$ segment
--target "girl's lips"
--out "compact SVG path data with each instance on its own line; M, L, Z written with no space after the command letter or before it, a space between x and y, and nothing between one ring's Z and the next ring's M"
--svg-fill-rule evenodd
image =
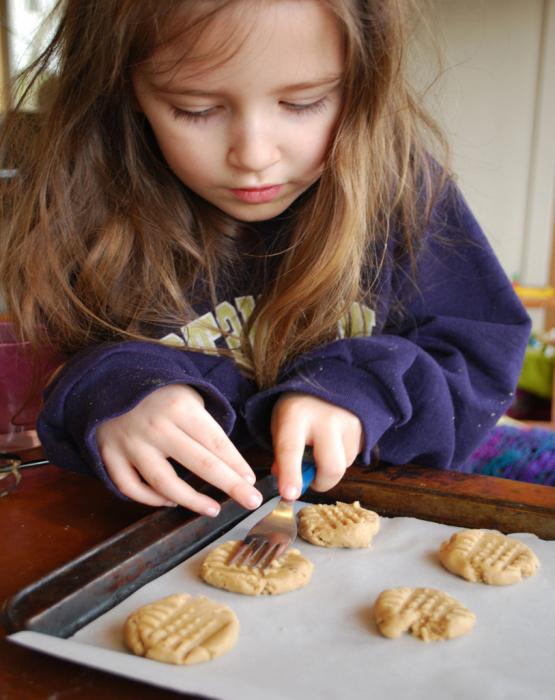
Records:
M266 203L272 201L280 192L282 188L282 185L274 185L266 187L260 188L230 189L230 190L235 197L245 202L254 204L259 203Z

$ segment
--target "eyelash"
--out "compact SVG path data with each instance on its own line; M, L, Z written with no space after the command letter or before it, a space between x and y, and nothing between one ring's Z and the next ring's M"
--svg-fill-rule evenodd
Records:
M312 103L303 105L304 104L298 104L283 102L282 104L287 111L298 114L303 114L316 113L324 111L327 107L328 98L324 97Z
M281 104L287 111L300 116L324 111L327 107L327 97L324 97L314 102L306 105L283 102ZM195 112L184 110L172 106L171 110L175 119L183 119L192 122L205 122L215 114L215 108L211 108L205 111Z

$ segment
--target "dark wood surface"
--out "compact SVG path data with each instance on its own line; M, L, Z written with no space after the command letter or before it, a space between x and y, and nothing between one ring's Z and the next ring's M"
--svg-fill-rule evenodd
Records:
M24 469L22 480L17 489L0 500L0 524L2 535L0 551L0 600L11 598L16 592L151 512L150 508L116 499L97 481L68 473L52 465ZM408 466L369 470L353 467L339 486L323 495L326 500L359 500L384 515L409 515L465 527L490 527L508 532L529 531L547 539L555 539L555 489L499 479L458 474ZM0 629L0 698L8 700L32 700L36 698L100 700L104 698L160 700L185 696L52 658L7 642Z
M339 485L322 496L328 501L341 500L350 502L357 500L385 516L409 516L460 527L495 529L505 533L528 532L536 534L543 539L555 540L555 488L510 480L479 475L459 473L408 465L396 467L383 467L372 471L362 468L352 467Z

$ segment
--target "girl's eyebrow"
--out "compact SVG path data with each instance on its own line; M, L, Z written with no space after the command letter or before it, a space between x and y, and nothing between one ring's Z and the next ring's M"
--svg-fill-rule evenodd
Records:
M342 76L338 74L327 76L314 80L310 80L279 87L274 91L274 94L286 92L296 92L321 87L330 86L335 83L339 83ZM181 87L168 85L161 86L151 83L151 87L157 92L184 96L199 97L225 97L225 93L200 89L188 88L184 86Z
M339 82L343 76L339 74L335 74L330 76L326 76L316 80L300 82L286 86L282 86L277 89L276 92L291 92L304 90L317 87L323 87Z

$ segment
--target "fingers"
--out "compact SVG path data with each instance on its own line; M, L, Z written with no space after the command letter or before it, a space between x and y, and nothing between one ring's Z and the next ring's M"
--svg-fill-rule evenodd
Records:
M316 470L316 476L311 487L318 491L327 491L338 483L347 469L355 459L362 446L362 426L357 416L347 410L311 396L299 394L290 394L282 396L275 406L272 418L272 429L275 460L272 471L277 475L280 493L285 498L295 498L299 496L302 483L301 470L302 459L306 444L312 446Z
M196 491L176 474L168 460L169 456L178 461L181 465L207 482L226 493L244 507L253 510L262 503L262 494L249 483L256 479L249 466L246 480L238 471L245 473L245 462L241 456L237 459L235 447L231 451L224 443L217 449L227 458L230 453L233 461L233 467L170 421L162 421L145 436L134 435L133 439L121 438L119 442L106 444L101 451L108 473L121 492L133 499L151 505L167 505L169 501L208 515L217 515L220 508L216 501ZM138 473L146 483L141 482ZM222 431L226 441L230 442Z
M252 485L256 482L256 477L252 469L215 419L206 410L186 415L181 414L177 417L176 424L184 434L188 436L233 471L242 479ZM180 455L171 455L182 463ZM197 451L198 455L205 455L204 451ZM214 464L211 460L210 465ZM187 464L188 468L192 467Z
M317 466L316 475L314 480L311 486L314 490L322 492L330 489L340 481L349 465L347 462L342 436L337 433L331 431L315 441L313 449L314 460Z
M304 432L291 429L286 425L278 433L277 438L274 442L274 464L271 471L277 476L280 495L287 500L295 500L300 496L302 484L301 465L306 444Z
M192 487L177 476L168 459L173 458L190 471L227 494L248 510L260 506L263 497L253 486L256 480L255 474L216 420L206 411L202 397L191 386L171 385L153 392L132 410L101 425L97 431L97 441L110 475L122 492L135 500L155 505L172 501L195 511L213 515L219 511L219 504L207 496L198 493Z
M123 494L136 501L155 506L174 506L178 504L193 511L214 517L218 515L220 508L219 504L211 498L199 493L183 480L179 478L169 463L154 450L145 449L139 462L133 465L118 455L112 454L107 449L102 455L108 472L114 483ZM141 475L145 482L140 479Z
M204 410L175 415L175 423L166 423L163 430L165 447L167 456L170 456L199 477L221 490L247 509L255 509L262 503L262 494L252 486L256 480L254 472L218 423L208 412Z
M153 449L150 458L146 452L145 459L134 464L136 469L147 483L158 493L167 498L172 498L180 505L196 512L205 514L214 517L220 513L220 506L217 501L206 495L200 493L177 475L167 460Z
M301 464L308 437L307 425L302 409L302 398L298 395L283 394L276 403L272 412L271 426L274 457L274 462L272 466L272 473L277 477L279 493L286 500L296 500L300 495L302 485Z
M111 479L122 494L133 500L147 505L156 507L161 506L176 506L175 502L160 495L140 479L138 474L132 466L123 458L115 453L111 455L108 449L101 455L107 471Z
M210 515L217 515L220 505L214 500L197 492L176 474L168 461L168 457L175 459L188 470L227 494L245 508L254 510L262 503L262 494L220 458L174 425L169 424L164 427L162 434L156 437L153 444L137 439L126 445L125 453L128 462L141 476L156 494L190 509ZM127 479L125 489L133 488L133 493L137 493L138 487ZM131 498L136 498L116 483L119 489Z
M348 466L342 436L332 431L324 433L315 435L311 440L313 444L313 455L316 466L316 475L310 487L317 491L328 491L340 481ZM278 477L278 483L280 495L287 500L293 500L300 496L302 481L301 467L307 439L299 436L298 442L277 442L274 449L275 455L275 462L272 470ZM285 429L286 433L290 432Z
M249 483L251 474L247 474L249 481L244 478L214 451L208 449L195 439L182 431L175 439L176 448L172 452L172 456L189 470L201 478L227 494L245 508L254 510L262 503L262 494ZM229 451L224 448L218 451L226 457Z
M147 428L149 441L167 456L175 458L186 468L191 468L180 437L175 432L175 427L215 455L241 478L252 484L257 480L255 474L220 425L204 407L204 402L200 394L191 387L180 385L172 385L156 391L143 402L144 415L148 418Z

